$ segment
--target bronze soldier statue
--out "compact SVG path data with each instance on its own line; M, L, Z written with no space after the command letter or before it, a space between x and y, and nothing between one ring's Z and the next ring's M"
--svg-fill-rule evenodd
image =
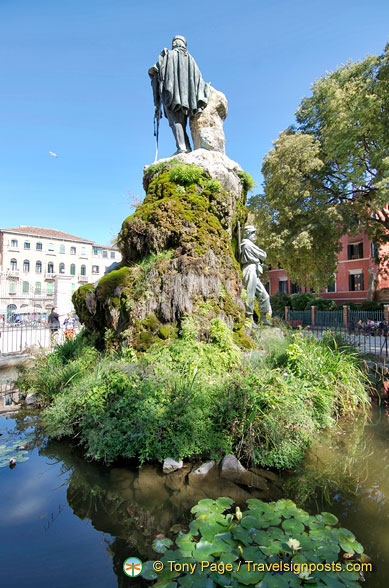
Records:
M158 123L161 116L161 104L168 120L176 141L177 150L175 154L192 151L188 135L186 131L187 119L203 110L207 104L210 90L210 84L204 82L199 69L194 59L187 50L185 37L177 35L173 38L171 50L163 49L156 64L149 69L148 73L151 79L155 108L155 117Z
M263 272L262 262L267 258L266 252L261 249L254 243L256 236L256 227L249 225L244 227L244 237L241 244L240 259L242 267L243 283L246 289L247 294L246 311L246 316L251 319L253 325L254 301L256 297L258 299L260 312L260 320L262 324L269 325L273 324L269 320L272 314L269 295L267 292L260 279Z

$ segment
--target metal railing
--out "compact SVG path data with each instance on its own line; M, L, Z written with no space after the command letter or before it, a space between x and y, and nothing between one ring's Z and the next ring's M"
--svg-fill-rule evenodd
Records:
M303 333L307 335L311 334L315 336L316 338L321 339L325 333L332 332L341 335L344 341L350 345L354 346L360 352L387 358L388 356L388 340L389 332L387 328L381 328L377 327L370 329L360 329L352 327L347 328L333 327L335 328L317 325L305 329Z
M384 310L369 311L353 310L349 310L349 321L353 321L356 325L360 319L361 320L366 323L370 319L375 321L380 322L384 320Z
M62 327L57 330L52 330L47 325L35 324L32 320L30 324L16 324L12 325L6 324L0 327L0 354L18 354L31 352L40 349L50 350L57 344L63 343L66 339L65 329ZM74 333L79 332L80 327L77 327Z
M312 324L312 314L311 310L305 310L301 311L295 310L290 310L289 313L289 320L294 321L298 320L299 321L303 321L303 326L307 326Z
M338 310L326 311L316 310L316 316L315 323L318 325L328 326L332 326L336 327L344 325L344 316L343 309Z

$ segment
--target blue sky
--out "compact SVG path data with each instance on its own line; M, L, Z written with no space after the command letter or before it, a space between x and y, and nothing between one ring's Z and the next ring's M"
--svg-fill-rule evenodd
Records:
M174 34L186 35L189 50L196 60L205 80L226 94L229 104L229 114L225 123L226 153L252 175L260 189L262 160L281 131L294 121L294 113L302 97L308 94L315 79L349 60L361 60L368 54L380 54L388 40L389 4L388 0L214 0L190 2L143 0L0 0L0 228L29 225L58 229L103 243L109 243L116 235L124 218L133 212L131 202L144 196L142 185L143 165L153 162L155 149L153 133L153 99L147 72L164 46L170 48ZM168 158L176 149L166 118L161 122L159 156ZM49 155L49 150L58 153L58 160Z

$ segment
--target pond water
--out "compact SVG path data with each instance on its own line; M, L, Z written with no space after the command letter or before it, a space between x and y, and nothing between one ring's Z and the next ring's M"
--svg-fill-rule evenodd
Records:
M0 530L2 541L0 553L0 585L6 588L33 587L137 587L151 585L143 580L127 578L122 571L123 561L132 555L144 561L154 557L151 545L157 533L168 534L185 528L190 518L190 507L203 497L230 496L240 504L251 495L271 499L290 497L311 512L326 510L337 515L342 525L353 531L373 560L377 569L364 586L381 587L386 585L386 567L389 563L389 505L386 498L389 494L389 425L383 410L374 410L370 423L361 418L341 423L332 433L321 435L320 442L308 454L301 467L285 476L281 483L269 474L269 491L244 488L220 478L216 471L200 483L195 483L187 470L163 477L159 467L145 466L139 470L135 464L123 463L110 468L83 460L80 450L68 442L47 442L39 426L39 417L32 412L0 416L0 432L9 431L16 439L34 432L34 439L28 442L29 458L14 468L0 467Z

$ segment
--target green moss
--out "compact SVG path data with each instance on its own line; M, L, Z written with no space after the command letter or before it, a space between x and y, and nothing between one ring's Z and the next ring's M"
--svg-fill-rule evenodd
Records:
M132 270L128 267L123 267L117 270L114 270L102 277L98 283L96 290L96 293L99 300L105 300L109 297L114 298L118 297L114 294L115 288L125 288L129 281L129 277Z
M256 345L255 341L245 332L244 328L240 328L240 329L233 332L233 340L236 345L240 348L249 350L254 348Z

